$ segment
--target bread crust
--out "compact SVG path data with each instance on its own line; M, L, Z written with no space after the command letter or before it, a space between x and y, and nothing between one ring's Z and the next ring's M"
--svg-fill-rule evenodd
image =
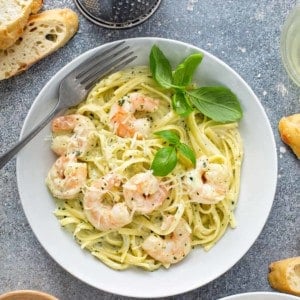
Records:
M5 50L0 50L0 80L5 79L18 74L29 68L31 65L65 45L78 29L78 17L76 13L70 9L64 8L66 9L58 9L48 10L38 14L30 16L24 33L14 45Z
M9 22L6 24L0 25L0 49L6 49L13 45L19 37L23 34L23 30L27 22L30 15L30 14L38 12L42 6L43 2L43 0L30 0L32 1L28 3L28 5L23 8L21 13Z
M285 117L284 117L279 121L278 128L283 142L290 146L295 154L296 154L297 158L300 159L300 114L295 114Z
M268 279L270 284L273 288L277 290L295 295L300 296L300 257L293 257L274 262L269 265L269 269L270 271L268 275ZM299 290L292 284L291 280L294 280L299 283Z
M38 13L42 7L43 3L43 0L33 0L33 2L31 8L31 13L34 14Z

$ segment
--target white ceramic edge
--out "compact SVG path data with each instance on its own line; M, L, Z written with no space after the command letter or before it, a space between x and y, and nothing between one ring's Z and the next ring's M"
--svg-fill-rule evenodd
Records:
M200 48L180 41L162 38L152 37L144 37L142 38L137 38L123 39L126 40L152 40L153 44L156 41L169 41L187 46L195 50L200 51L206 56L209 56L228 69L244 84L252 95L260 109L266 120L268 125L268 130L272 139L273 153L268 153L268 156L273 158L276 163L273 175L277 177L277 161L276 146L273 133L267 116L260 102L248 84L243 80L239 74L238 74L226 64L215 56ZM169 296L180 294L200 287L208 283L217 278L226 272L241 259L250 248L260 234L268 218L272 206L275 193L277 180L275 180L274 185L268 188L270 195L274 196L268 207L266 208L267 216L256 235L252 239L248 241L248 245L238 258L221 273L216 276L207 279L207 281L200 285L195 282L194 284L183 290L167 291L167 289L164 293L153 291L154 294L150 296L153 298ZM105 288L105 286L101 288L88 282L68 269L53 256L44 245L42 238L31 225L30 220L26 211L23 207L27 219L32 229L38 240L51 257L63 268L75 277L90 285L107 292L130 297L149 298L149 296L144 294L138 294L134 292L128 293L123 293L110 290ZM56 76L65 72L69 65L78 60L84 57L88 57L92 52L96 51L105 45L106 47L119 41L114 41L86 51L70 62L57 72L47 84L43 88L40 92L35 101L37 100L39 96L51 83ZM30 118L31 109L30 109L24 123L20 137L23 137L28 128L26 128ZM19 186L20 178L20 170L18 167L20 163L20 159L18 155L17 160L17 181ZM19 190L21 201L22 203L22 192Z
M248 293L244 293L228 296L218 299L219 300L250 300L250 298L254 300L281 300L279 299L290 300L297 299L299 300L299 297L288 294L275 292L250 292ZM263 298L257 298L259 297L265 297Z

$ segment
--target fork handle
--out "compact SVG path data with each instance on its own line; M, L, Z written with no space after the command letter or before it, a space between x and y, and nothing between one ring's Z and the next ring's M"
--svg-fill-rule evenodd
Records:
M2 169L6 164L9 161L30 141L32 140L32 138L36 136L51 120L60 110L57 104L52 111L27 135L22 139L14 146L0 157L0 169Z

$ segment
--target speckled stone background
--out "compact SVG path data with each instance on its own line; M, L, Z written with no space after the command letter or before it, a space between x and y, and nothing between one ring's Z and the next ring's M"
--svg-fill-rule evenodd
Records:
M260 236L248 252L233 268L210 284L185 294L174 297L172 299L215 299L237 293L256 291L272 291L267 280L269 262L287 257L300 255L300 164L289 148L282 143L278 135L277 126L279 119L284 115L300 112L299 94L300 90L288 77L280 59L280 34L283 23L288 13L295 4L295 0L209 0L162 0L160 7L153 17L137 27L125 30L111 30L97 27L80 15L80 29L74 38L63 48L36 64L25 73L12 79L0 82L0 144L2 153L15 143L18 139L23 122L31 105L41 89L60 68L85 51L110 41L130 37L155 36L176 39L196 45L210 52L223 60L239 73L250 85L260 100L270 120L275 136L278 154L278 184L272 211ZM11 160L0 172L0 294L14 289L36 289L51 293L61 299L122 299L122 297L109 294L93 288L78 280L63 269L47 254L34 236L23 212L18 193L16 180L15 161ZM68 7L77 10L72 0L45 0L44 9L59 7Z

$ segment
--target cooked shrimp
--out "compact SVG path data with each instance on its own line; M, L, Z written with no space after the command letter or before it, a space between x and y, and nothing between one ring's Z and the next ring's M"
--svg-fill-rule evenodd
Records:
M113 129L116 134L121 137L132 137L137 133L137 138L141 138L147 135L149 131L150 127L150 121L146 118L136 118L134 114L137 112L153 112L157 110L159 104L159 100L151 98L139 93L133 93L129 95L124 97L116 103L111 107L110 116L110 121Z
M59 132L64 132L62 131L68 132L72 131L76 133L82 130L91 130L95 129L93 122L87 117L79 114L71 114L69 115L59 116L52 121L52 131L56 133Z
M88 117L78 114L72 114L55 118L52 122L52 132L59 135L54 137L52 143L51 148L57 155L72 154L80 156L86 153L95 143L95 134L94 136L95 127L92 121Z
M123 186L123 192L126 204L134 211L145 214L150 213L154 210L161 205L168 195L168 191L166 187L152 174L152 171L146 171L148 172L139 173L130 178Z
M87 176L87 164L78 162L75 157L67 156L62 156L58 158L49 171L46 181L48 187L54 196L60 199L73 199L77 197L81 191L86 182Z
M192 200L192 201L205 204L215 204L224 199L228 191L229 187L229 172L227 167L223 164L209 163L207 157L203 156L197 160L196 164L196 168L186 173L184 181L188 193Z
M145 250L148 255L161 262L164 264L172 264L176 263L180 261L190 252L191 248L191 230L187 222L183 219L181 219L173 232L166 236L164 239L154 234L150 234L145 240L142 244L142 248Z
M128 208L124 202L121 202L113 204L108 204L104 203L106 196L118 197L112 200L119 200L117 190L121 183L120 177L115 174L110 173L105 176L93 182L91 186L86 190L83 200L83 205L84 211L89 222L97 229L104 231L120 228L128 224L132 221L132 216L129 211Z

